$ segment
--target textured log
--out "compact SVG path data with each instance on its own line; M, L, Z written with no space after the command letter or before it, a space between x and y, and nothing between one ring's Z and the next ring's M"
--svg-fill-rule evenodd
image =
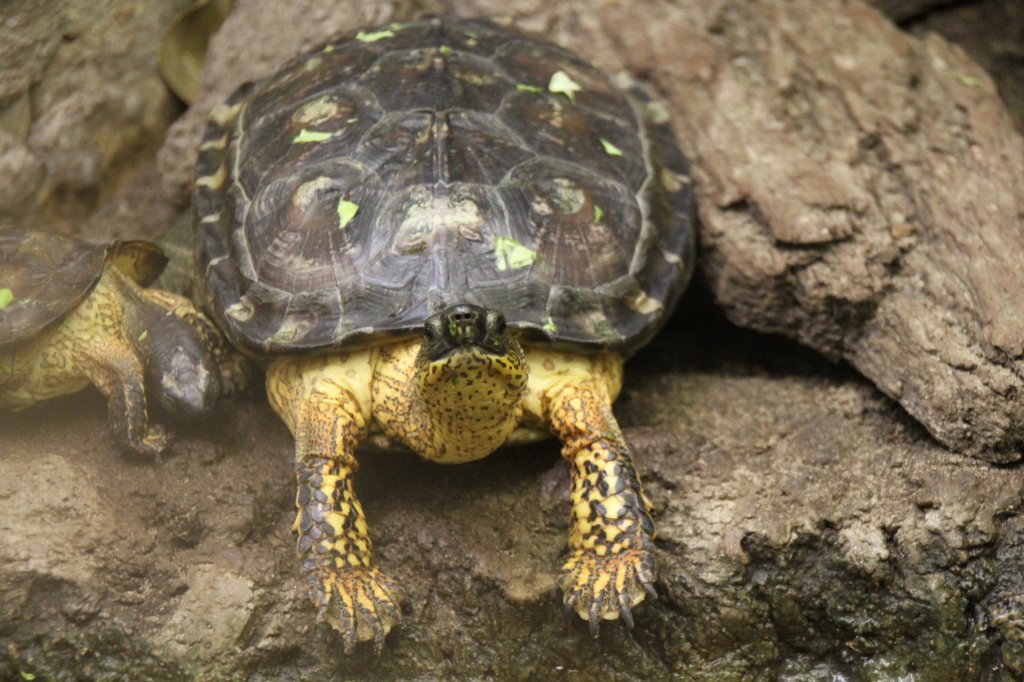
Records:
M875 12L855 2L791 1L662 7L663 20L622 36L622 52L632 67L650 71L669 98L693 160L700 192L705 277L730 318L741 325L790 336L832 357L846 359L906 409L946 446L997 461L1014 460L1024 435L1024 405L1019 398L1024 382L1024 146L988 77L957 48L931 34L920 40L904 35ZM626 19L612 11L603 18L608 27Z

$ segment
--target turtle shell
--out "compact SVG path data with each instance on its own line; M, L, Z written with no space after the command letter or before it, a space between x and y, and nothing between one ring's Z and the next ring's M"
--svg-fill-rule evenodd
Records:
M560 47L484 21L429 18L362 31L300 56L271 77L244 86L213 112L199 151L195 200L201 287L206 304L235 343L254 352L299 353L353 347L420 331L427 315L458 302L499 310L526 339L594 350L609 348L630 351L651 338L690 277L694 258L693 198L686 163L674 140L665 112L633 87L628 95L596 68Z
M14 346L57 324L87 296L96 285L106 265L110 262L142 286L148 285L159 275L167 261L158 247L143 241L117 241L104 245L93 245L68 236L38 232L0 232L0 349Z

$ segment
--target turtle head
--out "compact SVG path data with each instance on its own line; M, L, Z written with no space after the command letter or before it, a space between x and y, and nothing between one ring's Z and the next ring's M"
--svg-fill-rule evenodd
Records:
M449 453L452 461L472 459L486 455L502 444L517 424L520 400L527 383L528 373L522 349L514 334L507 329L504 317L500 312L469 304L457 304L434 314L425 320L424 339L417 358L417 390L431 428L439 440L439 447Z
M168 312L161 315L149 328L143 343L147 351L147 385L153 390L160 405L169 414L184 418L195 418L205 414L211 410L220 394L220 386L218 370L213 354L196 330L175 314Z
M443 362L454 355L475 355L486 354L501 356L516 352L521 353L517 342L507 329L504 316L496 310L488 310L472 304L456 304L431 316L425 321L424 342L421 352L430 363Z

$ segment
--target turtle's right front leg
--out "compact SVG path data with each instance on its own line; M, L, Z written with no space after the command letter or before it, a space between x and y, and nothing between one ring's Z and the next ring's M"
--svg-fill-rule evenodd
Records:
M292 431L296 441L297 515L294 528L298 534L297 549L318 615L345 636L345 651L351 651L357 641L372 639L379 650L387 633L401 619L394 583L380 573L372 561L372 547L362 507L353 492L352 477L358 466L353 453L364 434L369 416L373 350L340 357L278 358L267 370L267 386L270 403Z

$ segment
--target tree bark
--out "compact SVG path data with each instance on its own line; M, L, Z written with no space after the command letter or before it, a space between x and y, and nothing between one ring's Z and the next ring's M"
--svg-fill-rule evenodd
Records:
M830 357L845 359L897 401L947 447L994 461L1017 460L1024 433L1024 255L1024 145L989 78L961 50L932 34L920 40L904 35L874 11L857 2L775 2L660 5L661 20L641 22L644 29L618 34L619 53L630 67L649 74L668 100L694 168L700 200L703 275L730 319L744 326L792 337ZM628 18L614 7L601 17L605 34Z

